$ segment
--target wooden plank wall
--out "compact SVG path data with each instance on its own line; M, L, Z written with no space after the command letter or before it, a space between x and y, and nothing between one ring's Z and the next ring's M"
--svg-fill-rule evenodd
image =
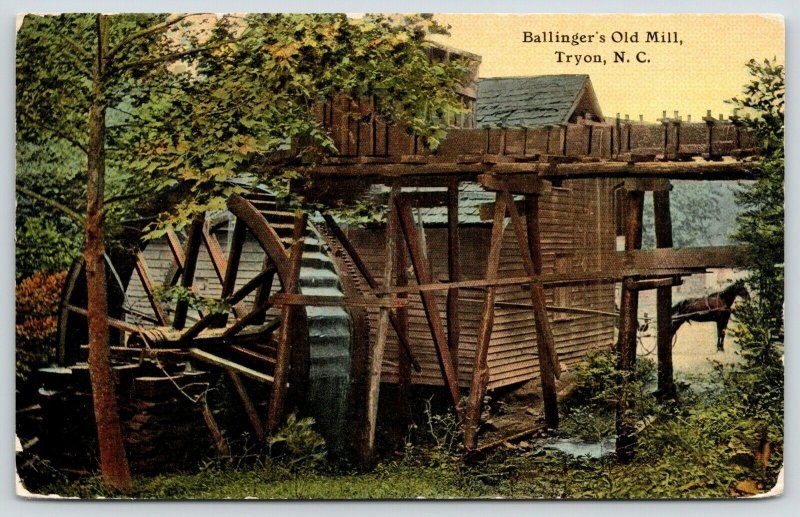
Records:
M165 239L161 238L148 243L143 252L155 286L162 286L172 265L173 257ZM221 291L221 286L205 246L200 246L194 284L199 295L215 298L219 298ZM261 271L264 258L264 252L256 241L249 235L244 245L235 287L240 288ZM133 308L140 312L147 314L152 314L152 310L145 294L144 289L138 276L134 272L128 285L127 294ZM221 248L227 252L226 231L214 233L219 239ZM276 275L273 285L273 293L280 289L280 282ZM198 319L197 311L190 310L188 316L191 321ZM252 303L254 294L250 294L243 302L249 307Z
M610 180L570 181L541 198L544 274L555 272L557 260L561 267L568 263L568 269L560 272L586 273L599 268L597 252L614 250L613 203ZM490 375L489 390L536 378L538 371L532 310L497 308L489 356ZM562 363L568 366L576 364L590 349L611 345L613 337L613 319L607 316L566 314L550 312L550 316ZM416 356L422 367L422 372L411 372L414 384L443 385L435 350L419 296L412 293L409 297L409 336ZM469 386L482 307L483 290L460 289L459 311L461 327L459 353L459 385L465 388ZM548 306L566 301L573 307L610 311L614 310L614 285L576 286L546 289ZM461 226L461 261L463 279L483 278L490 231L490 226ZM383 259L384 228L350 228L344 231L380 284ZM447 281L446 228L426 228L426 242L434 280ZM501 276L525 276L513 229L506 225L500 269ZM383 367L383 382L397 383L398 342L394 331L389 332ZM498 289L498 301L530 304L530 293L516 286ZM378 310L369 309L371 341L375 339ZM442 292L438 295L442 319L446 321L446 296ZM364 282L354 275L360 286L364 287ZM414 275L410 273L410 283L414 283Z
M540 202L544 274L567 273L582 274L599 270L598 252L602 250L614 250L612 199L608 180L565 182L563 188L554 188L550 194L543 195ZM489 389L525 381L537 377L539 365L535 344L536 336L532 310L497 307L488 359L490 371ZM591 349L610 345L613 338L613 318L605 316L548 312L562 365L573 366ZM547 306L566 306L599 310L612 312L614 308L614 285L573 286L545 288ZM524 276L525 272L514 232L510 225L505 228L500 267L500 277ZM515 286L498 288L496 301L530 304L530 293Z
M412 383L428 385L443 385L435 349L419 295L409 294L409 336L415 355L422 367L422 372L412 372ZM378 282L383 285L382 271L385 230L381 228L346 228L345 232L363 260ZM478 322L481 308L480 304L460 303L459 310L461 328L459 354L467 359L458 370L459 384L463 387L468 387L471 380L472 370L472 358L475 352ZM482 278L485 266L485 249L480 245L488 241L488 226L461 227L462 252L460 259L463 278ZM426 228L426 237L429 261L433 278L437 281L447 279L446 246L432 245L432 243L446 243L447 237L446 228ZM390 328L384 357L383 382L396 383L398 379L398 341L394 330ZM378 309L368 309L370 325L370 342L374 343ZM437 294L442 319L446 322L446 293ZM470 297L477 298L481 294L462 290L460 298ZM358 275L352 275L363 290L367 286ZM414 275L409 273L409 285L417 284Z

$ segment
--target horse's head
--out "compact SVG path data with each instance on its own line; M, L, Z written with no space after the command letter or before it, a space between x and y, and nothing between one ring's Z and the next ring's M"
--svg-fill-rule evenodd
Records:
M746 285L745 281L740 279L733 283L730 287L734 292L735 296L743 298L745 300L750 300L750 295Z

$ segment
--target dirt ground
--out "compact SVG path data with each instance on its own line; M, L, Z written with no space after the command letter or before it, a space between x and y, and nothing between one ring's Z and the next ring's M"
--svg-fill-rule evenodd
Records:
M684 324L678 331L673 343L673 366L676 377L695 376L713 373L713 362L728 364L734 363L740 358L736 353L737 347L732 332L737 326L736 321L731 321L727 330L724 343L724 351L716 351L716 324L712 322L701 323L695 322ZM638 357L647 357L656 362L656 341L655 332L648 332L643 336L638 348Z

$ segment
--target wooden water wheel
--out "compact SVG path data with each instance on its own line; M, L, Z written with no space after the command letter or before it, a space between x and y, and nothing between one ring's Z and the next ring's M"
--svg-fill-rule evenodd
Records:
M257 436L261 438L280 423L289 384L298 398L308 376L309 356L306 312L298 305L275 305L275 294L299 294L299 277L307 221L305 215L279 210L273 197L263 191L243 196L233 196L227 204L233 226L225 254L214 231L216 225L204 216L195 218L182 240L175 232L167 232L166 239L172 265L162 288L156 284L142 248L129 258L129 278L124 281L116 268L109 266L109 324L116 336L112 336L113 352L138 353L150 357L178 355L226 372L241 399ZM81 264L76 264L70 272L63 295L59 320L58 359L62 366L74 364L85 351L86 315L84 272ZM238 278L243 249L249 233L265 255L260 270L250 279ZM247 394L242 377L266 386L270 394L265 424ZM206 250L218 282L214 288L196 283L198 257L203 246ZM125 295L135 273L150 307L147 311L132 307ZM168 298L158 293L173 292Z

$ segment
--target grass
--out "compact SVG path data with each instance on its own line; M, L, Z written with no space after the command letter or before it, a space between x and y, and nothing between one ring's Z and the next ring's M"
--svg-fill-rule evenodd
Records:
M782 462L783 429L781 421L756 416L728 381L696 391L683 388L679 403L656 404L647 387L653 369L642 364L634 383L642 426L638 434L637 456L629 465L618 464L612 455L600 458L574 457L546 448L540 439L501 448L478 461L464 462L458 453L460 427L451 422L452 416L428 413L428 423L418 429L401 457L385 459L371 472L346 471L321 459L320 440L307 421L291 419L275 439L284 447L283 454L234 467L214 460L197 472L136 478L130 497L148 499L407 499L419 498L618 499L689 498L728 498L756 489L764 492L773 486ZM557 436L593 442L614 435L613 397L617 390L606 381L613 377L605 371L611 367L607 357L599 356L584 364L577 397L563 399L561 411L564 417ZM83 497L116 497L104 488L98 477L69 481L62 479L40 487L36 492ZM758 456L766 440L771 446L769 458Z

